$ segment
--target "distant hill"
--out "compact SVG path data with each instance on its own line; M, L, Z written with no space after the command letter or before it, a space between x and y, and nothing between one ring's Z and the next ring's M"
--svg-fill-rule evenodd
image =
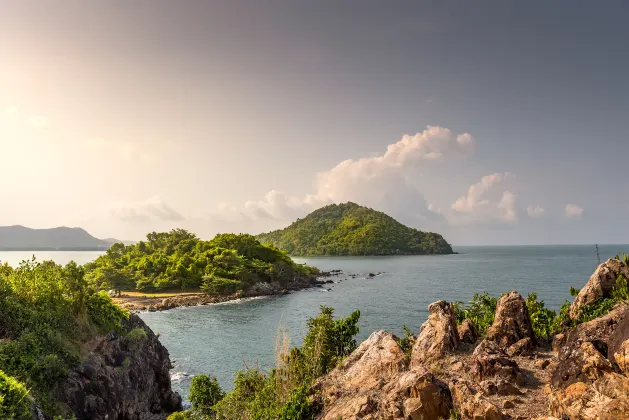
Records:
M292 255L298 256L335 255L403 255L426 254L453 254L452 248L442 236L436 233L425 232L405 226L386 214L354 203L349 202L342 204L334 204L323 207L296 221L287 228L256 236L263 243L270 243Z
M94 237L81 228L75 228L61 227L46 229L33 229L17 225L19 226L8 226L0 227L0 250L104 250L109 248L112 244L109 240L105 241Z

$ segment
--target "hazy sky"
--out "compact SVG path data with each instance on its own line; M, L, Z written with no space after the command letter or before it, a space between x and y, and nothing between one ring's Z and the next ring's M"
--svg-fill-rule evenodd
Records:
M322 205L350 200L382 210L416 228L441 232L452 244L629 243L629 4L625 1L489 1L234 1L52 1L0 0L0 225L20 224L32 227L81 226L100 238L140 239L149 231L185 227L205 238L222 231L257 233L280 227Z

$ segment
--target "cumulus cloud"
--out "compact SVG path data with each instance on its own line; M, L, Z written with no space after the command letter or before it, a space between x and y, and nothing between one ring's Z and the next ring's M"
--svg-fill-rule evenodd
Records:
M470 133L454 134L447 128L428 126L423 132L412 135L404 135L401 140L389 145L383 153L358 159L347 159L328 170L316 174L313 192L303 197L291 196L272 189L261 201L248 201L240 211L224 205L222 210L230 215L247 219L285 221L300 217L312 210L327 204L352 201L384 211L404 222L411 223L419 220L423 221L442 219L441 211L434 206L429 206L423 194L413 186L407 176L407 171L418 166L421 161L437 161L450 157L465 157L474 150L475 140ZM214 213L212 217L222 217Z
M468 190L467 195L459 197L450 207L454 212L451 216L450 220L455 224L478 222L487 222L493 220L505 222L514 222L517 218L516 204L517 196L506 188L505 182L515 176L507 171L503 173L496 173L484 176L481 181L470 186Z
M534 206L533 205L529 205L526 210L529 217L538 217L542 216L545 212L545 209L538 205Z
M584 211L585 210L581 207L577 205L573 204L567 204L565 207L565 216L569 218L577 218L581 217Z
M127 222L167 221L181 221L186 219L181 214L168 205L158 196L143 201L131 202L118 202L112 203L109 207L109 211L112 216L120 220Z

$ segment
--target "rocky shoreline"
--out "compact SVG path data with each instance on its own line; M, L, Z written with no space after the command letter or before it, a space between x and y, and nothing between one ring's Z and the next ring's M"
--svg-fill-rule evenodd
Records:
M312 276L297 278L288 284L284 285L277 283L258 283L245 291L229 295L214 296L203 293L188 293L176 294L168 297L150 296L135 296L123 295L113 298L114 302L120 306L133 312L150 311L148 312L163 311L180 307L186 307L199 306L227 302L247 298L281 295L288 294L292 292L312 288L319 288L334 282L330 277L342 274L341 270L333 270L329 272L324 272L316 276Z
M398 338L386 331L376 331L336 368L316 382L311 391L311 396L322 409L318 419L329 420L421 419L426 420L448 419L467 420L533 419L544 420L629 419L629 305L622 301L610 313L577 325L553 337L552 342L546 342L535 336L526 302L516 291L505 294L498 300L493 323L481 341L469 318L457 326L454 305L441 300L428 306L429 316L416 337L411 337L412 349L404 351ZM609 260L599 266L570 308L573 320L587 303L608 295L616 284L616 279L629 273L629 267L617 260Z

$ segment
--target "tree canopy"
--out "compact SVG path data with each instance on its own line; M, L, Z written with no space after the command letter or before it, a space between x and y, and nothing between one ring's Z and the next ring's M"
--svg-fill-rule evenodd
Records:
M384 213L349 202L342 204L334 204L323 207L296 221L287 228L256 236L263 243L269 243L295 256L338 255L401 255L424 254L453 254L452 248L442 236L436 233L425 232L405 226Z
M154 232L148 234L146 240L133 245L115 244L102 256L85 266L88 279L95 287L119 290L131 290L154 291L178 289L185 290L199 288L211 294L229 294L244 290L258 282L277 282L284 285L296 277L316 274L317 270L311 267L297 264L284 252L270 245L262 245L255 237L245 234L219 234L209 241L201 240L192 233L182 229L176 229L169 232L158 233Z

